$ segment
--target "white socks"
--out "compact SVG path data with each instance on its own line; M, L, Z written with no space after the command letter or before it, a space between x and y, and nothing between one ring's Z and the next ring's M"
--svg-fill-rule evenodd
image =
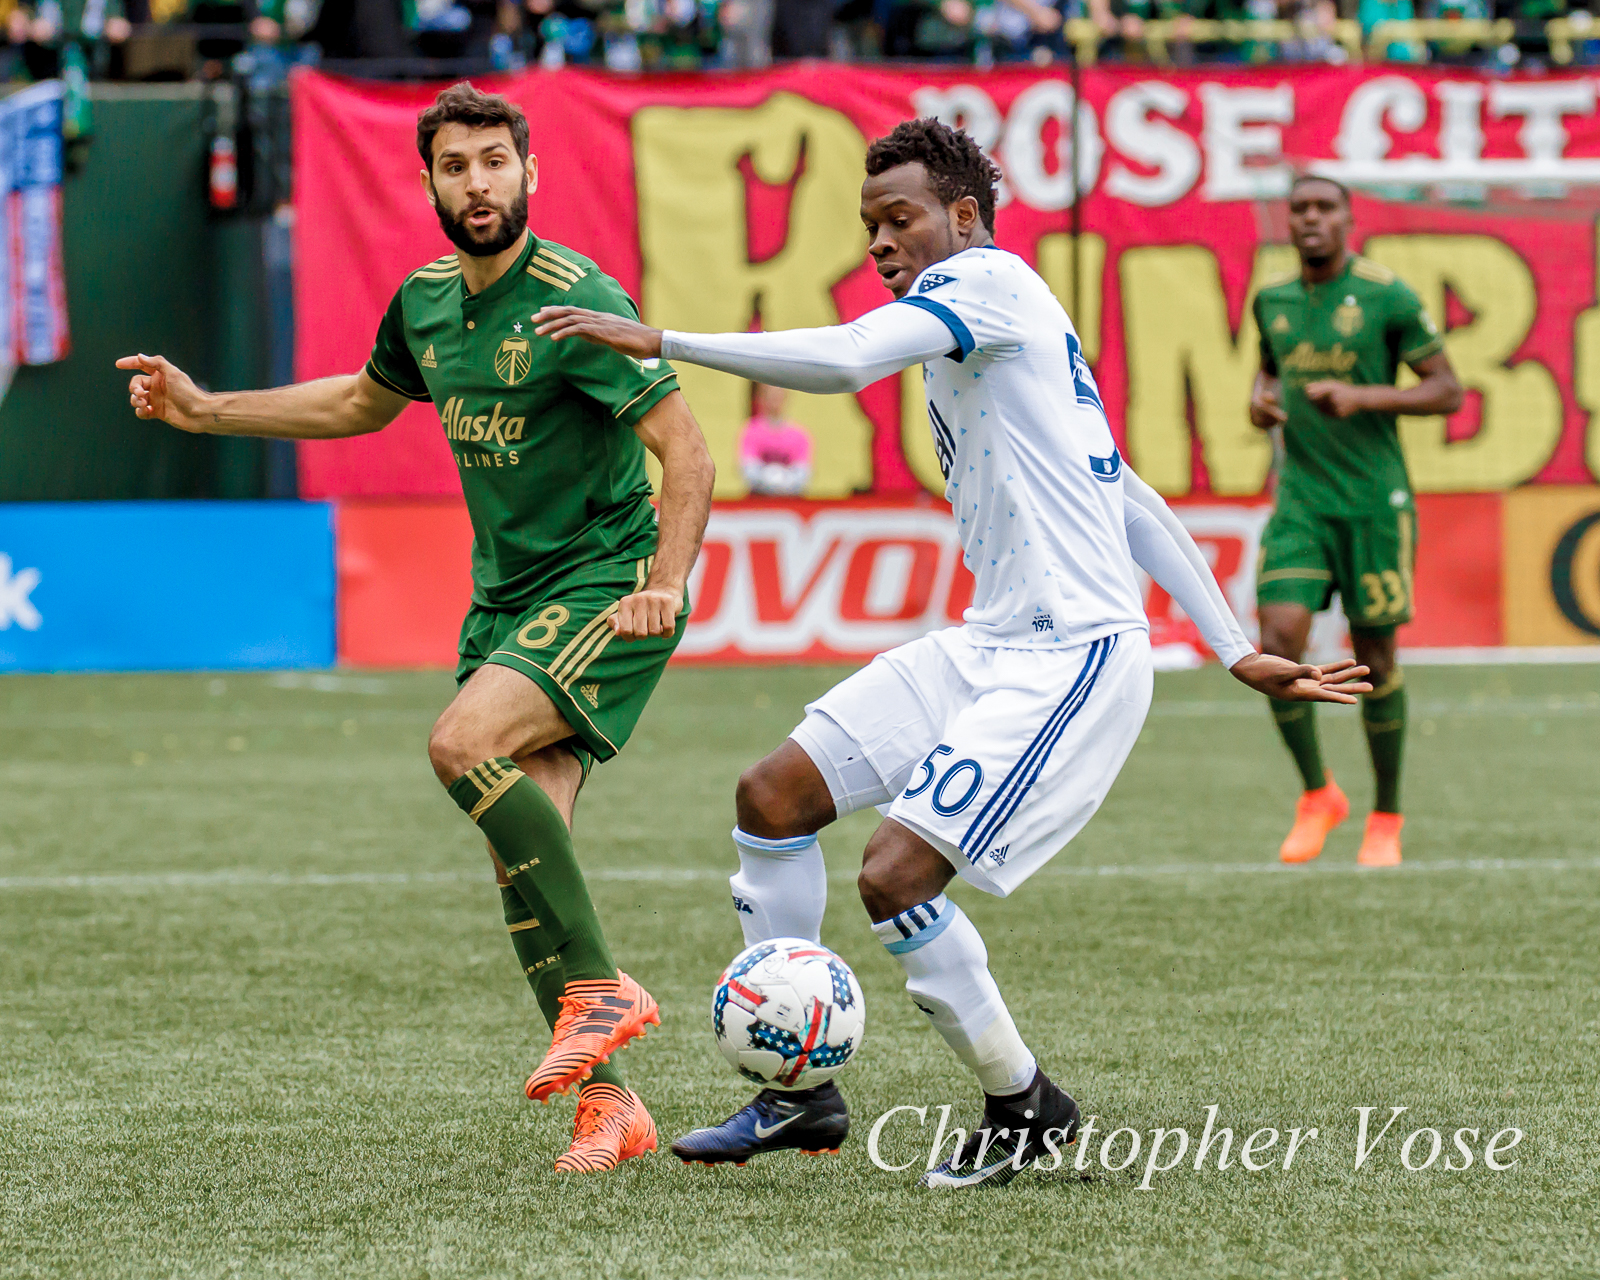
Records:
M987 952L980 935L961 909L942 894L871 927L907 972L907 992L960 1059L975 1072L985 1094L1002 1095L1020 1092L1030 1085L1036 1071L1035 1057L1023 1042L987 967Z
M774 840L752 836L735 827L733 833L741 868L729 881L746 946L775 937L797 937L819 942L827 895L826 870L816 835Z

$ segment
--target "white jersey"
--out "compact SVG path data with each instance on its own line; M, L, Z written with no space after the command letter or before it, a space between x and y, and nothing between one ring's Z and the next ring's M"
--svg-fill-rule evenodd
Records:
M974 599L964 618L973 643L1011 647L1073 647L1125 630L1148 627L1125 527L1123 469L1098 392L1071 321L1044 281L1019 256L992 247L970 248L923 271L897 305L922 308L947 324L955 344L949 355L924 364L924 383L931 429L967 565L976 580Z

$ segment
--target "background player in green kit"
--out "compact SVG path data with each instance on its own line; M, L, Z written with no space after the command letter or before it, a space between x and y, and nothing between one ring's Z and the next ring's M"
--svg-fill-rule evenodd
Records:
M1396 865L1400 860L1400 775L1407 702L1395 649L1395 628L1413 617L1412 575L1417 532L1411 486L1397 432L1396 414L1449 414L1461 406L1462 394L1436 327L1413 292L1388 269L1346 250L1351 214L1348 190L1327 178L1301 177L1289 195L1289 234L1302 262L1299 275L1263 287L1253 303L1262 360L1249 411L1257 428L1283 427L1284 453L1273 516L1264 531L1257 585L1262 651L1299 662L1306 646L1313 613L1327 608L1336 590L1348 619L1356 659L1370 669L1373 691L1363 698L1363 722L1376 776L1376 796L1358 859L1364 866ZM1347 817L1349 802L1323 766L1311 703L1272 702L1273 717L1304 779L1294 824L1279 853L1284 862L1305 862L1319 855L1328 832ZM1421 380L1404 391L1393 385L1402 363L1411 367Z
M573 1144L555 1167L580 1172L601 1171L656 1147L655 1125L608 1057L660 1018L650 995L615 966L572 848L570 826L577 793L592 762L611 758L625 743L681 634L688 609L685 587L708 517L713 476L710 456L669 366L582 343L556 344L533 334L532 315L562 301L635 317L633 305L620 286L579 253L538 239L527 228L528 198L538 183L526 119L514 105L463 83L446 90L418 120L422 188L458 252L410 273L381 322L370 362L360 373L262 392L207 394L161 356L125 357L135 412L190 431L310 439L352 436L382 429L412 400L433 402L460 474L474 530L472 604L460 634L459 693L434 726L428 749L437 776L491 842L511 942L555 1034L548 1054L526 1083L528 1096L540 1101L581 1084ZM660 460L663 474L659 528L645 468L646 447Z

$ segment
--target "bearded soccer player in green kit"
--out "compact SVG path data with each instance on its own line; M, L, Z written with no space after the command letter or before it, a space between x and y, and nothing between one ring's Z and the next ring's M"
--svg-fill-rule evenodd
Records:
M538 1102L580 1085L574 1140L555 1168L579 1172L603 1171L656 1147L655 1123L609 1057L660 1018L654 1000L613 961L573 850L569 831L577 793L593 761L610 759L624 745L680 636L689 611L685 587L708 517L713 477L710 455L668 365L581 343L556 344L533 333L532 316L547 304L568 303L635 317L627 294L584 256L530 233L527 200L538 184L527 121L515 105L461 83L442 92L417 123L423 189L457 252L413 271L402 284L379 327L371 358L362 372L264 392L208 394L160 356L124 357L135 411L188 431L311 439L353 436L382 429L411 401L432 401L459 470L474 530L473 601L461 631L457 696L436 723L428 747L435 774L489 840L512 944L554 1034L549 1053L527 1081L527 1095ZM645 466L646 448L659 459L663 472L659 528Z
M1347 616L1356 660L1370 669L1373 690L1363 697L1363 721L1376 778L1375 800L1357 860L1364 866L1393 866L1400 862L1400 778L1407 699L1396 657L1395 629L1413 616L1412 578L1417 532L1412 490L1397 432L1396 414L1448 414L1460 407L1463 396L1435 324L1413 292L1388 269L1346 250L1351 211L1348 191L1336 181L1308 176L1295 181L1289 196L1289 234L1302 262L1299 275L1264 286L1253 303L1262 359L1249 410L1257 428L1283 427L1284 455L1273 514L1263 534L1257 595L1262 651L1298 662L1307 644L1313 613L1327 608L1337 590ZM1279 853L1283 862L1303 863L1319 856L1328 833L1348 816L1349 802L1322 763L1312 703L1272 702L1273 717L1304 779L1294 824ZM1402 391L1394 385L1401 364L1410 365L1421 381Z

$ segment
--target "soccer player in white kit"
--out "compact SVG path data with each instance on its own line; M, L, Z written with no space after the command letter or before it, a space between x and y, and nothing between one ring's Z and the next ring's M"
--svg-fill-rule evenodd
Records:
M735 839L741 870L729 881L747 945L781 936L819 940L827 882L817 832L840 816L873 805L887 815L866 847L858 887L876 934L907 971L907 991L984 1090L984 1119L922 1183L958 1187L1004 1184L1046 1150L1075 1140L1079 1108L1037 1065L990 975L982 937L944 890L953 876L1005 898L1062 848L1098 809L1138 736L1152 696L1151 653L1136 564L1173 596L1236 678L1273 698L1354 702L1367 670L1347 660L1320 669L1257 653L1240 630L1199 549L1161 499L1122 460L1072 323L1045 283L1022 259L993 245L995 167L967 135L929 119L906 122L869 148L861 211L880 276L896 300L846 326L785 332L699 335L657 331L618 316L557 307L540 312L537 331L558 340L580 335L641 359L663 356L806 392L850 392L921 362L932 432L975 595L962 623L886 652L812 704L788 740L739 779ZM768 1089L723 1124L686 1135L671 1148L685 1161L741 1162L766 1150L836 1150L849 1127L845 1103L833 1082L808 1090Z

